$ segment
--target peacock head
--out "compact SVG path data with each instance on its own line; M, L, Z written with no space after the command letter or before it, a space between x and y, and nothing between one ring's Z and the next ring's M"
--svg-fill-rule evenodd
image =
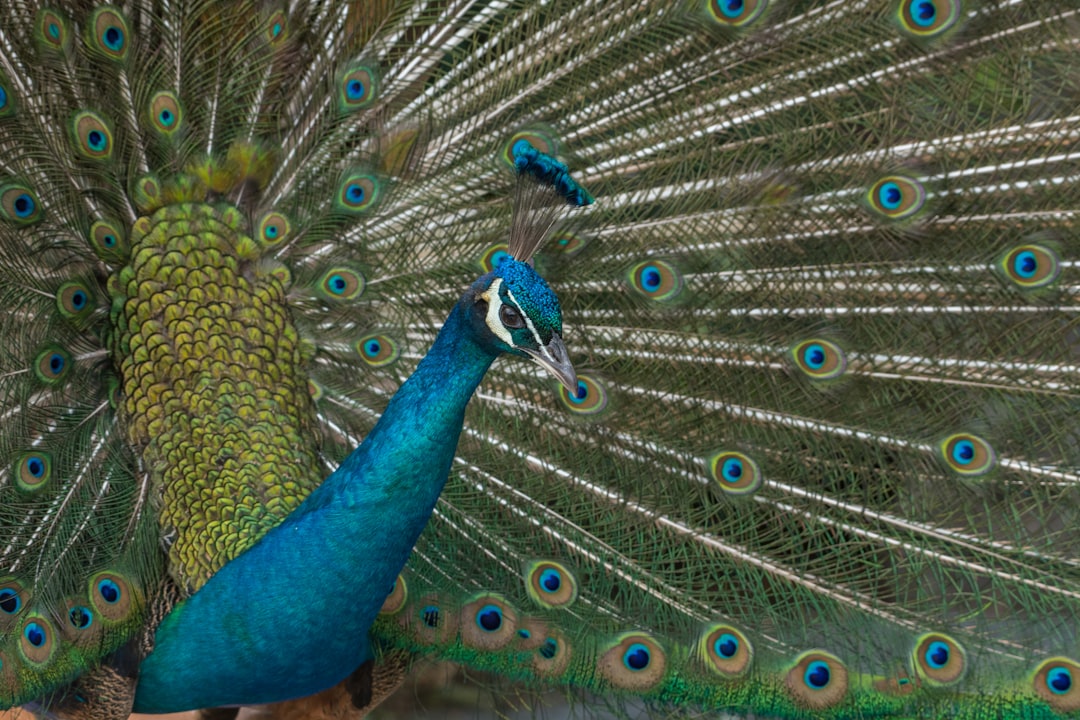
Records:
M506 256L493 270L477 280L465 298L466 303L471 303L472 324L482 342L498 352L504 352L529 358L554 375L567 388L577 388L577 379L562 338L562 317L558 299L546 282L528 264Z

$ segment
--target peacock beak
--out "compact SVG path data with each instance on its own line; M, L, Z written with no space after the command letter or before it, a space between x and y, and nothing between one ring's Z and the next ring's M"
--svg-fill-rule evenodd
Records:
M569 358L565 345L558 334L553 334L551 340L545 345L536 350L521 348L534 361L557 378L567 389L574 391L577 387L577 377Z

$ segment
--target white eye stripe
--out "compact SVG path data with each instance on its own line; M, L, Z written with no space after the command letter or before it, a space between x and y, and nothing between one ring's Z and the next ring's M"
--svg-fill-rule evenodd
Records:
M549 359L552 359L545 345L539 336L533 323L527 314L521 311L520 306L513 294L508 287L507 292L508 296L523 319L541 353Z
M478 296L487 301L488 307L485 322L493 334L509 346L517 347L510 332L499 319L500 312L504 304L518 311L541 353L547 358L552 359L547 349L541 340L532 321L529 316L520 310L520 306L512 292L508 289L507 294L512 304L503 302L499 292L503 282L501 278L496 278L485 292Z
M514 343L511 335L499 319L499 314L503 304L499 292L502 282L502 278L496 278L485 292L479 296L488 302L488 307L485 322L494 335L513 348Z

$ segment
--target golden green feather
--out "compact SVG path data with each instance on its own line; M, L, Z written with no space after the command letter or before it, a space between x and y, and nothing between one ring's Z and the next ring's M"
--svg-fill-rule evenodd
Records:
M317 434L298 331L292 323L281 278L261 265L257 246L246 234L238 213L204 204L180 204L167 207L135 222L131 235L131 261L112 279L114 344L124 396L122 420L130 440L162 491L161 532L170 538L169 556L171 571L181 586L193 591L295 509L320 481Z

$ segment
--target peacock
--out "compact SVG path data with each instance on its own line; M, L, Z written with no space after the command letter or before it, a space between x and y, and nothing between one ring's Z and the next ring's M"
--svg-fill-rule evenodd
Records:
M200 711L207 720L260 704L267 718L363 718L423 659L448 660L530 689L562 688L631 714L847 719L944 717L989 720L1080 718L1080 4L1059 0L150 0L14 0L0 9L0 707L56 718L119 720L134 712Z

